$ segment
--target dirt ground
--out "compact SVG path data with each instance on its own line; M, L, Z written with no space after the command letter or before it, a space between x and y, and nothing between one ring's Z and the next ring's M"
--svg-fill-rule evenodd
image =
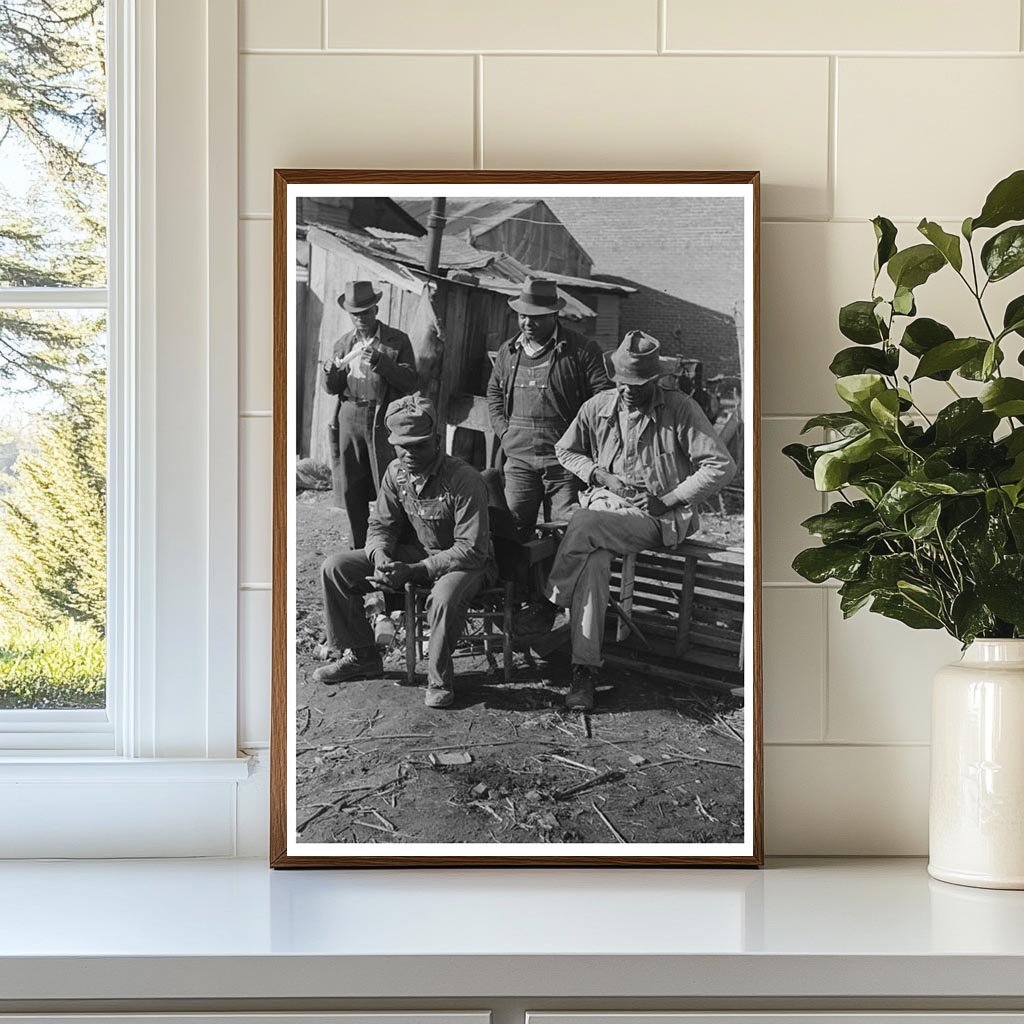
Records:
M349 541L345 514L331 505L329 493L306 491L297 496L297 820L300 842L492 842L511 843L666 842L737 842L743 838L743 705L729 696L605 668L596 710L587 716L566 712L563 707L569 673L567 653L546 662L518 654L511 684L483 657L457 659L456 704L444 711L424 707L422 670L415 688L405 684L404 643L385 658L385 677L334 686L314 684L308 679L325 654L317 570L326 554ZM731 542L739 540L737 517L707 516L702 536Z

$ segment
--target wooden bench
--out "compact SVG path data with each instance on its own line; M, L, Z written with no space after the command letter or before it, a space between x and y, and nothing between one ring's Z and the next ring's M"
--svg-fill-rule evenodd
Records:
M612 649L617 645L623 653L628 651L628 662L668 670L668 666L679 665L681 676L710 670L726 689L742 681L745 602L743 551L700 540L688 540L675 549L646 551L615 560L612 570L612 596L624 614L610 615L606 625L606 642L610 653L609 660L619 664L628 663Z

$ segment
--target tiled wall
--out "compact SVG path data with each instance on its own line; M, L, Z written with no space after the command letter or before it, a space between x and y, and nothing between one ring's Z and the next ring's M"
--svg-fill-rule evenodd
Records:
M926 845L929 680L935 669L958 654L953 640L864 615L843 623L833 591L803 585L788 566L805 539L797 523L823 505L778 453L808 414L836 406L827 365L839 342L834 324L839 305L869 293L873 234L866 220L880 211L898 222L906 238L922 215L953 223L976 211L989 185L1024 162L1024 83L1020 1L863 0L853 5L796 0L767 4L751 0L432 0L241 0L240 90L242 323L241 650L243 744L261 745L267 737L269 675L271 175L274 166L761 169L763 182L762 355L767 846L770 853L924 853ZM918 291L921 311L975 331L970 305L945 274Z

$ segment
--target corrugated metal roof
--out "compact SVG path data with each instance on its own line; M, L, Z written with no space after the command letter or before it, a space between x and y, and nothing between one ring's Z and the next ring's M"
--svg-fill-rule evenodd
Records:
M343 247L370 262L381 278L412 291L421 290L427 254L426 239L371 228L361 232L324 225L309 224L307 238L311 245L323 245L329 248ZM531 276L543 276L506 254L475 249L462 239L446 237L442 241L440 267L448 271L461 271L475 278L479 288L509 296L518 294L525 279ZM566 302L561 315L574 320L597 317L594 310L559 287L557 292ZM459 281L467 286L469 281Z

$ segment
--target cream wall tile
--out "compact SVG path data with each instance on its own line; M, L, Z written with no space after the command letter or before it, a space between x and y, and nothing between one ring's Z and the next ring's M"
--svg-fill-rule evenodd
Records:
M240 0L240 45L244 48L300 48L319 49L321 45L321 21L322 7L321 0L288 0L286 7L278 0Z
M272 595L270 590L240 591L239 599L239 748L268 743L270 734L271 642L271 615Z
M245 417L240 422L240 448L239 577L242 584L265 584L271 582L272 502L272 417Z
M930 692L933 675L941 666L959 660L960 644L941 631L912 630L898 622L863 610L847 620L842 619L838 596L831 594L828 603L828 715L826 739L837 742L879 743L928 742L930 734Z
M272 211L272 176L274 167L369 167L448 168L473 166L473 57L432 57L248 55L241 57L241 209L245 213Z
M799 524L805 519L823 510L822 495L815 490L812 481L802 476L790 460L781 454L781 449L790 442L816 443L822 439L822 431L813 431L801 438L799 433L802 422L798 419L780 419L764 418L761 425L762 574L764 583L791 582L804 582L791 568L792 559L800 550L813 545L814 540Z
M835 208L836 216L869 217L881 211L892 217L960 220L978 213L988 190L1002 177L1021 166L1024 149L1024 61L1017 59L918 58L898 59L851 58L838 60L837 130L838 134ZM896 115L902 126L903 139L887 135L883 128Z
M927 853L928 824L929 748L917 747L768 746L765 751L765 844L768 855L922 855Z
M816 742L822 739L825 633L825 601L828 595L824 588L769 588L762 591L763 623L764 733L766 742Z
M373 5L357 0L328 0L329 45L333 48L443 50L657 50L657 0L561 0L556 5L544 0L518 0L514 8L498 12L493 5L474 0L436 0L428 5L419 0L377 0Z
M772 217L827 215L828 62L826 58L576 57L487 57L483 59L484 166L519 168L759 169L762 173L763 211Z
M824 10L819 0L788 0L773 4L753 4L746 0L718 0L714 4L680 0L667 0L666 15L667 49L672 50L711 50L948 51L1018 50L1019 8L1017 0L986 0L981 5L938 3L933 0L906 0L896 6L884 0L865 0L855 5L829 4Z
M859 223L769 223L762 226L761 410L767 415L808 415L841 407L828 366L837 350L853 345L838 332L838 310L848 302L870 297L873 273L874 233L869 222ZM987 336L975 299L952 270L945 268L916 290L918 313L948 325L959 336ZM923 381L914 384L914 392L925 411L936 411L955 397L946 385L939 382ZM1020 292L1012 277L991 287L984 300L991 321L1000 320L1006 303ZM913 224L899 224L898 245L905 248L924 240ZM977 393L979 385L956 378L953 384L963 396ZM1020 348L1019 338L1006 344L1008 358L1013 359ZM887 295L888 281L884 277L879 290ZM949 221L943 225L949 232L959 229ZM908 358L903 371L910 373L911 362ZM895 337L902 336L903 320Z
M240 289L239 322L240 342L239 361L240 383L239 408L243 411L266 411L272 408L273 349L272 332L273 283L272 278L272 225L270 221L241 221L239 227L240 256L239 261Z

